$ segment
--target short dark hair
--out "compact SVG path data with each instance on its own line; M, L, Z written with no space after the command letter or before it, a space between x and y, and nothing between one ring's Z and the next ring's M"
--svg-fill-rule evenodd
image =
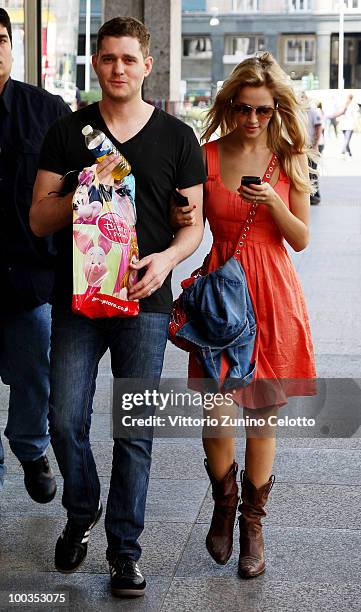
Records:
M116 17L103 24L98 32L97 39L97 54L99 53L103 39L108 36L119 37L127 36L135 38L139 41L140 47L144 58L149 55L150 41L150 33L147 27L140 21L132 17Z
M9 37L11 45L12 47L12 30L10 18L7 12L2 8L0 8L0 24L4 26L7 30Z

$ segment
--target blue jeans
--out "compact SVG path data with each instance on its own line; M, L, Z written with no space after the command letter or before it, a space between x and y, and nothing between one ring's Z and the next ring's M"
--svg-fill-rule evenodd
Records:
M353 130L343 130L344 140L344 144L342 152L344 154L346 154L346 152L350 155L348 156L352 156L352 154L350 148L350 142L353 134Z
M0 321L0 375L3 382L10 387L9 407L7 425L4 433L9 441L11 449L19 461L29 461L36 460L44 454L49 443L48 426L47 418L48 414L49 388L49 357L51 314L51 306L46 304L13 316L2 317ZM4 461L4 451L0 438L0 490L2 487L5 470Z
M90 319L74 314L60 307L53 307L51 361L51 389L49 422L52 445L64 480L63 504L69 517L78 523L90 523L97 511L100 494L100 485L89 439L93 400L99 361L109 347L111 354L112 375L117 378L151 378L157 386L160 379L168 331L169 315L143 312L133 318ZM144 527L145 506L151 461L152 438L147 439L114 439L113 460L105 523L108 544L107 559L118 555L136 560L140 558L141 548L137 541Z

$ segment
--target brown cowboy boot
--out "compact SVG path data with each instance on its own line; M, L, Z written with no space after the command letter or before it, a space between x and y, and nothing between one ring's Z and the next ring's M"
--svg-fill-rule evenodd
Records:
M212 494L215 504L210 528L206 538L206 546L209 553L216 562L221 565L225 565L228 561L232 553L233 547L233 535L235 518L239 499L238 494L238 486L236 481L236 477L238 469L238 464L234 461L229 471L220 482L211 475L206 458L204 464L212 485Z
M239 510L242 514L239 518L240 536L240 552L238 566L238 573L241 578L250 578L258 576L265 571L264 544L262 530L261 518L267 516L264 507L268 498L269 493L273 486L275 478L272 474L269 481L257 489L248 478L244 470L241 471L241 482L242 486L241 495L242 501L239 506Z

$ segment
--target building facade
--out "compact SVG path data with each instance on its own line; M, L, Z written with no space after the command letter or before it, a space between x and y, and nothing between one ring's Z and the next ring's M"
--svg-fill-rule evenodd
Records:
M182 79L187 83L187 94L210 95L216 87L218 82L224 80L239 62L258 51L269 50L291 78L302 83L305 88L338 88L338 43L340 16L340 0L184 0L182 18ZM344 0L344 88L361 88L361 0Z

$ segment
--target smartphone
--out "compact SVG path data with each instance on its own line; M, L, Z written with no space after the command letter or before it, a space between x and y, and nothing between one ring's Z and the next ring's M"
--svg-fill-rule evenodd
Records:
M188 206L189 202L188 198L180 193L179 191L175 190L173 190L172 193L172 197L176 205L181 207Z
M253 184L260 185L262 184L262 180L261 177L257 176L252 176L244 175L246 176L242 176L241 183L241 185L248 186Z

